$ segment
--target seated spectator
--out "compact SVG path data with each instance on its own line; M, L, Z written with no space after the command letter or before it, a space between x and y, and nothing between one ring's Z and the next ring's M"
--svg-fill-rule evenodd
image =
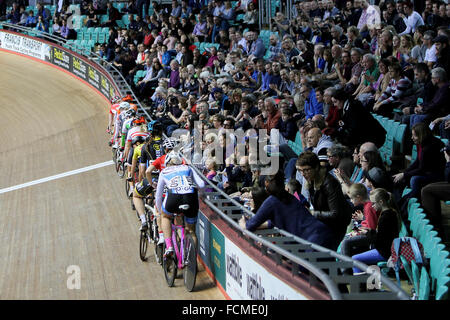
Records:
M369 198L369 194L366 187L362 184L356 183L351 186L349 192L349 196L352 203L355 208L363 208L355 210L352 216L353 226L352 231L346 235L340 246L342 255L351 256L369 250L371 245L374 243L377 226L378 222L379 214L374 208L372 203Z
M302 88L300 92L300 93L305 100L304 111L306 120L310 119L314 116L318 114L323 114L323 103L319 103L316 98L316 94L314 89L311 84L305 84Z
M351 219L351 208L343 194L339 183L332 175L328 173L326 168L321 166L318 156L309 151L301 153L296 163L297 170L301 172L303 176L302 187L302 193L308 201L310 205L310 211L316 218L324 223L332 230L336 242L339 243L343 238Z
M333 143L331 147L327 149L328 167L331 174L336 177L335 174L335 170L338 169L343 172L346 176L351 177L353 172L356 165L352 159L351 151L345 146L341 144L337 143Z
M427 216L430 221L430 223L438 232L439 237L445 241L448 239L448 235L444 231L442 220L441 201L447 201L450 197L450 144L449 142L443 150L445 157L446 161L445 174L444 178L439 182L431 183L424 186L421 191L421 203Z
M424 103L418 104L414 109L414 114L410 118L410 127L412 127L416 124L422 122L428 124L433 120L444 115L447 110L447 104L449 100L450 96L450 90L446 72L443 68L438 67L431 71L431 79L433 84L436 88L434 96L431 100Z
M53 23L51 32L52 34L57 36L61 36L61 24L60 20L56 17L53 18Z
M258 12L253 2L250 2L247 7L247 9L244 15L243 19L242 24L244 28L254 29L256 26L258 22Z
M352 256L352 259L365 263L367 265L373 265L381 261L387 261L391 254L391 248L393 240L397 238L400 230L401 220L398 213L395 209L395 206L392 195L384 189L379 188L374 190L370 194L370 200L373 204L373 208L378 212L380 212L376 229L375 239L373 249L357 254ZM353 269L353 274L360 274L361 270L355 266Z
M26 21L25 26L28 27L32 28L36 27L37 22L37 18L34 14L34 11L32 10L30 10Z
M438 35L437 37L433 39L434 45L436 49L436 62L433 67L433 68L440 67L444 69L446 71L447 75L450 73L450 55L449 40L448 36L444 35Z
M42 32L48 32L48 24L46 23L41 15L38 16L38 21L36 25L35 29Z
M386 90L382 95L376 102L373 107L373 112L380 114L384 116L392 116L392 111L397 105L401 98L405 97L412 88L412 82L408 77L404 76L402 68L398 62L395 62L388 67L388 68L392 78Z
M283 108L282 110L281 108L281 119L278 123L276 127L279 131L280 137L280 144L286 143L288 141L295 141L295 138L298 130L297 127L295 119L293 118L293 114L292 110L287 108Z
M66 39L69 39L71 35L71 30L67 25L67 21L66 19L62 19L61 21L60 36ZM72 30L73 32L73 29Z
M393 178L399 189L403 190L404 186L406 185L410 187L411 191L403 197L400 205L403 205L412 197L420 199L420 193L422 188L427 184L439 181L443 179L445 164L445 159L441 151L444 145L439 139L432 135L431 131L427 125L423 123L417 123L412 129L412 138L413 142L417 147L417 157L415 161L401 173L395 174Z
M18 24L21 25L25 25L26 23L26 19L27 21L28 14L25 10L25 7L24 6L20 6L19 10L20 14L20 18Z
M239 222L241 227L254 232L256 229L276 227L291 233L303 239L330 249L334 250L338 244L330 228L309 213L299 200L285 190L284 177L280 170L276 175L266 177L265 184L269 197L264 201L259 209L253 217L247 221L244 215Z
M96 11L91 3L88 6L88 10L87 17L84 24L87 28L94 27L96 27L98 24L99 26L99 20L97 16Z

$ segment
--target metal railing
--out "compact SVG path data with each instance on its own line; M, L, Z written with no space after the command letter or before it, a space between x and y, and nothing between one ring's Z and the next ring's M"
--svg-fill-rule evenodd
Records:
M377 275L380 282L384 288L380 290L364 290L370 277L371 269L367 265L305 240L278 228L259 230L252 232L242 229L237 222L244 213L252 217L254 214L237 201L231 198L203 175L198 168L186 159L190 165L213 191L205 192L206 198L202 200L211 210L217 214L234 230L245 240L279 265L290 271L295 276L308 279L310 284L319 287L327 291L332 299L341 300L360 299L371 300L378 299L385 300L390 299L406 300L410 297L392 281L381 273ZM150 120L152 119L135 95L119 70L112 64L104 60L94 52L85 52L67 44L65 39L24 27L0 22L0 28L6 27L12 30L35 33L38 37L46 39L81 54L97 65L114 79L121 83L118 87L121 95L131 94L135 100L141 112ZM341 273L343 269L347 269L357 267L369 274L355 276ZM342 290L343 286L347 290Z

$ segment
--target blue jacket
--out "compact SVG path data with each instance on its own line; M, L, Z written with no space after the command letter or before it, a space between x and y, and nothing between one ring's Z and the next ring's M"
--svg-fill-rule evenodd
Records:
M266 199L253 217L246 222L246 227L249 231L253 231L265 221L269 220L269 227L274 227L284 230L310 242L329 248L333 248L335 244L334 236L331 230L323 223L310 214L306 208L294 196L290 195L289 203L287 205L274 196L270 196Z
M316 94L314 89L311 89L309 96L305 101L304 109L306 117L306 119L311 119L314 115L319 114L323 114L323 104L316 101Z

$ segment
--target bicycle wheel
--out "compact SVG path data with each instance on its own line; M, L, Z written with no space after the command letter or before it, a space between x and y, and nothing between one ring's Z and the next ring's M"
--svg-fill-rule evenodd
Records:
M155 239L154 246L154 251L156 262L160 265L164 264L163 263L163 245L158 245L158 241L156 240Z
M112 159L114 163L115 166L117 162L117 150L116 148L112 148Z
M127 198L130 198L129 194L130 188L129 182L126 178L125 180L125 189Z
M190 292L194 290L196 280L197 270L197 251L194 239L191 234L186 234L185 239L185 243L184 247L185 253L185 262L184 266L183 275L184 282L186 289Z
M163 268L166 281L169 287L173 287L175 279L177 275L177 264L175 256L175 252L173 254L164 258L163 259ZM164 247L163 251L164 249L165 251L165 245Z
M124 163L118 159L116 163L116 171L119 177L122 178L124 177L125 171L124 167Z
M146 261L146 254L148 245L147 238L147 232L141 231L140 236L140 257L141 261Z

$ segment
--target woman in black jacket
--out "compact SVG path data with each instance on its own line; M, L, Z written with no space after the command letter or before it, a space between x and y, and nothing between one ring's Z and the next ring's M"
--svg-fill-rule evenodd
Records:
M337 244L343 239L351 219L352 209L349 203L344 196L340 184L337 179L332 176L328 171L326 167L321 166L317 155L310 151L304 151L299 157L296 163L297 170L301 172L304 178L302 186L302 193L309 202L311 213L319 220L328 226L333 231Z
M434 137L428 126L424 123L418 123L412 127L412 141L417 147L417 158L403 173L399 173L393 176L395 184L401 184L400 189L405 185L410 185L411 191L403 197L403 201L412 197L420 199L421 188L428 184L442 180L444 179L445 159L441 149L444 148L444 144L438 138Z
M386 136L386 131L382 126L358 100L354 100L342 89L336 91L331 100L338 110L339 116L338 126L335 133L336 139L343 144L352 148L358 145L368 142L372 142L379 148L384 144Z

